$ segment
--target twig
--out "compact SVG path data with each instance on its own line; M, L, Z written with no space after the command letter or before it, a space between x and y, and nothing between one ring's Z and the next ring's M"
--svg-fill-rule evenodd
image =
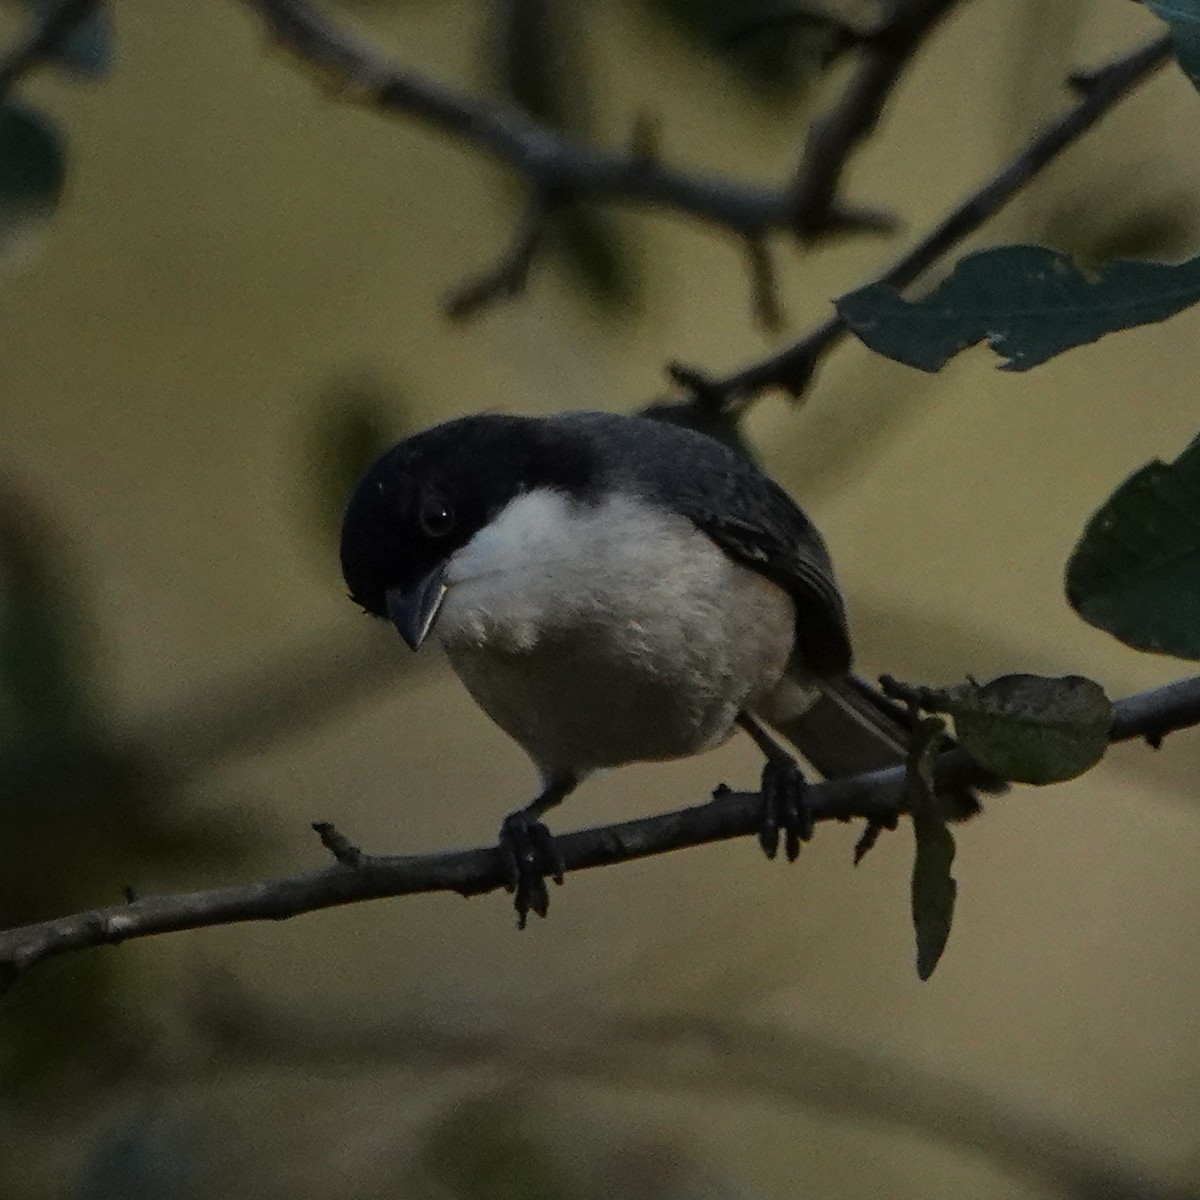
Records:
M504 875L500 850L491 847L418 856L361 856L352 867L341 863L315 871L211 891L154 896L0 932L0 983L8 985L30 967L63 953L168 932L257 920L279 920L314 911L367 900L438 891L452 891L467 897L503 887ZM761 800L757 793L725 792L717 802L614 825L561 835L555 840L566 870L577 870L634 860L670 851L758 833ZM880 823L904 812L904 766L810 786L806 794L815 821L862 819ZM1150 735L1160 739L1168 733L1200 723L1200 676L1117 702L1111 738L1115 741ZM938 757L933 776L939 789L961 787L991 779L959 747Z
M515 168L534 190L544 193L661 205L745 236L789 227L788 190L739 182L713 174L671 167L637 147L620 154L589 145L532 118L514 104L476 96L451 88L413 69L397 65L367 41L348 33L303 0L240 0L246 7L258 12L279 44L318 71L346 94L388 112L411 117L487 153Z
M463 320L473 315L497 297L513 297L522 293L526 287L531 266L545 236L553 206L549 197L536 192L529 198L510 247L495 266L478 278L461 286L445 300L445 311L452 320Z
M22 36L0 57L0 97L5 96L14 83L25 73L53 56L60 48L73 31L99 4L99 0L60 0L57 4L41 9Z
M470 95L393 62L371 43L342 29L305 0L241 0L261 16L278 44L315 69L341 93L385 111L413 118L501 160L521 174L535 197L555 196L564 203L579 197L664 207L738 234L752 247L751 266L759 267L766 233L789 232L805 240L848 233L893 231L896 222L890 213L846 205L835 195L845 161L874 125L888 95L921 40L953 0L909 0L876 29L854 36L863 49L864 61L842 101L814 127L798 176L778 186L756 185L697 170L685 170L665 164L645 137L637 136L625 152L613 152L591 145L531 116L516 104ZM464 317L495 297L519 293L544 232L546 211L540 200L529 210L511 248L494 271L458 292L449 302L451 316ZM755 278L755 301L764 299L759 271ZM759 303L756 314L762 319L771 313Z
M357 869L364 857L363 852L333 825L328 822L313 822L312 827L317 834L322 844L333 856L338 863L344 866Z
M784 318L777 277L769 246L764 238L748 238L746 244L746 251L749 264L752 289L752 308L756 322L763 330L776 331L782 326Z
M860 57L856 73L835 105L811 124L794 184L792 207L794 229L807 241L830 230L835 223L839 228L879 229L881 213L837 207L835 203L843 172L852 153L874 129L885 105L909 61L939 21L949 12L957 0L899 0L878 28L860 37Z
M1038 135L1009 163L963 201L948 216L874 281L900 288L912 283L940 258L991 218L1044 168L1168 60L1173 45L1168 34L1094 72L1090 88L1081 99ZM703 381L707 395L721 394L727 407L735 410L764 389L778 386L798 398L809 383L819 363L849 332L844 322L835 315L777 353L721 378L686 368Z

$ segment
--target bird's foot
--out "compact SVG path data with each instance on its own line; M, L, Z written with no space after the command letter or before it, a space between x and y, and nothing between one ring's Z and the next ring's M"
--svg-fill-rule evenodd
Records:
M546 882L547 876L560 886L563 882L564 864L553 837L548 828L529 809L520 809L506 817L500 829L499 845L502 856L506 890L514 896L514 904L518 917L518 928L524 930L530 910L544 919L549 908L549 896Z
M790 756L780 752L768 757L763 769L761 785L762 805L758 837L760 845L769 859L775 859L778 850L780 830L783 831L786 857L790 863L798 857L801 843L812 839L814 818L806 796L808 786L799 767Z
M789 863L798 857L801 843L812 838L814 823L812 809L807 797L807 783L795 760L781 747L751 715L742 712L737 720L766 757L761 784L761 812L759 828L759 843L769 859L776 857L781 829L785 835L785 850Z

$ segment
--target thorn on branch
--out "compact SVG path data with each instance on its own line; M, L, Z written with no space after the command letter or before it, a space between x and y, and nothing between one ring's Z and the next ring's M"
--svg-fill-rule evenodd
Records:
M533 261L542 245L554 205L544 192L536 192L529 200L509 248L494 268L457 289L445 302L445 311L451 320L460 321L469 318L497 299L509 299L520 295L525 290Z
M860 33L856 40L862 51L855 72L832 107L810 125L793 187L792 227L801 240L810 242L831 234L891 229L895 223L888 215L840 207L838 199L842 177L850 157L875 128L908 63L940 21L953 6L955 0L910 0L891 5L882 21L869 33Z
M1125 64L1119 59L1096 68L1075 70L1068 74L1065 81L1070 91L1081 100L1088 100L1105 85L1123 75Z
M318 835L323 845L341 865L351 868L357 868L363 863L364 853L329 822L314 822L311 827Z
M141 897L137 889L132 884L126 884L122 889L122 893L127 904L135 904Z
M1065 82L1070 91L1080 98L1087 98L1095 91L1101 72L1086 70L1077 70L1068 74Z
M885 830L894 831L898 824L898 819L893 816L886 819L869 819L855 845L853 857L853 863L856 867L871 849L875 846L881 833Z
M714 411L722 408L726 393L705 373L697 369L673 360L666 365L667 374L673 382L690 393L693 401L699 407Z

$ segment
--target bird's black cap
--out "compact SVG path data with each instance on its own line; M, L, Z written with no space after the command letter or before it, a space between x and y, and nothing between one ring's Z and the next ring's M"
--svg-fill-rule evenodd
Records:
M516 495L535 486L554 487L585 499L595 476L594 461L585 442L563 434L553 425L535 418L484 413L451 421L409 437L388 451L368 471L351 496L342 525L341 566L351 598L373 616L388 616L387 590L412 588L478 532Z

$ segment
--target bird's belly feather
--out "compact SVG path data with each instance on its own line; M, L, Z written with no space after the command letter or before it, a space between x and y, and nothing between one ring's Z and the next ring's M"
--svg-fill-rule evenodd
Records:
M575 774L635 761L682 757L712 748L730 737L737 716L775 688L793 652L795 608L783 589L734 562L683 517L663 513L649 540L644 510L633 515L626 530L610 507L591 531L574 512L569 545L553 544L553 520L542 515L542 544L530 540L522 525L524 558L507 545L495 554L505 569L488 569L490 546L469 548L450 576L450 587L437 629L452 665L480 707L527 751L544 775Z

